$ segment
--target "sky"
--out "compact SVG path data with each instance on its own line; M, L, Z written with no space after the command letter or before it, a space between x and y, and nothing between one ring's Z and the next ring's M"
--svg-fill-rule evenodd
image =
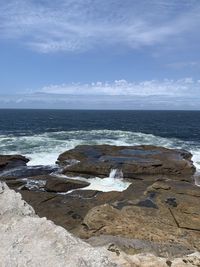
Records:
M133 109L200 109L200 0L71 0L0 0L0 108L44 108Z

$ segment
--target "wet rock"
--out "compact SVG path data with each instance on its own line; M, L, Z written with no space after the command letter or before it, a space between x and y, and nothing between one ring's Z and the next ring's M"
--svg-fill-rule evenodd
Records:
M0 180L18 179L32 177L36 176L47 175L57 171L58 170L58 166L44 166L40 165L42 166L21 166L11 169L5 170L1 172L0 173Z
M59 156L58 163L64 167L64 173L76 176L77 175L87 175L108 177L112 168L121 169L125 178L142 179L150 176L156 179L155 175L164 175L178 177L178 179L186 179L196 172L191 160L192 154L184 150L167 149L162 147L150 146L145 145L141 146L121 146L99 145L81 145L83 146L78 146L74 149L65 152ZM68 160L75 160L78 162L72 165L68 164Z
M70 193L70 195L71 197L79 199L92 199L101 193L102 192L100 192L96 190L76 190Z
M30 160L25 157L21 155L0 155L0 171L2 171L14 168L21 166L26 166L26 163Z
M14 189L19 189L25 186L26 185L26 181L20 180L7 180L6 183L9 187L9 188Z
M48 179L45 185L44 189L48 192L67 192L74 189L82 188L86 187L90 185L90 183L83 181L72 179L71 179L53 178L52 179Z
M149 208L153 208L158 209L158 207L152 200L147 198L147 199L142 200L137 203L137 206L145 207Z
M167 203L167 204L173 207L177 207L177 205L176 198L172 197L168 198L164 201Z

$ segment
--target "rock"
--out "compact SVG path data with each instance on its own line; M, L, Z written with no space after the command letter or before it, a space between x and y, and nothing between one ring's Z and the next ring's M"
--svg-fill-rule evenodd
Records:
M118 264L119 262L120 266L129 267L196 267L194 266L199 267L200 265L200 253L198 252L188 255L184 257L174 259L162 258L149 253L144 253L133 255L126 255L125 253L121 252L120 251L120 256L116 256L114 257L118 259Z
M172 267L182 267L187 266L189 267L200 266L200 253L198 252L194 252L196 253L193 253L182 258L178 258L173 260L171 266Z
M38 177L38 176L47 175L47 176L54 172L58 170L58 166L19 166L19 167L2 171L1 173L0 171L0 180L7 180L11 179L11 180L15 179ZM34 179L36 178L32 178Z
M199 200L200 202L199 192L200 188L188 183L179 181L167 181L160 183L156 183L148 187L147 184L139 187L139 193L137 193L137 185L134 189L134 183L118 197L116 201L97 206L89 210L83 221L83 225L80 229L79 235L84 238L101 235L108 235L119 236L129 238L134 238L154 242L158 242L162 244L170 243L180 245L188 248L192 251L196 248L200 249L200 211Z
M165 202L167 204L171 214L173 217L178 227L184 229L188 229L198 231L200 231L200 208L199 204L200 198L200 188L189 183L184 182L172 181L166 181L162 183L163 187L167 187L172 190L166 191L161 187L159 189L157 185L155 188L154 184L146 190L151 193L156 187L156 192L158 192L157 201L161 203L161 204Z
M22 180L7 180L6 183L9 187L9 188L14 189L19 189L25 186L26 185L26 181Z
M196 252L187 256L190 251L180 245L178 246L174 243L169 243L162 244L133 239L109 236L102 236L98 238L88 240L88 244L75 237L71 234L61 227L57 226L52 222L44 218L39 218L35 213L32 207L22 200L20 194L8 189L5 183L0 183L0 232L1 236L0 249L0 261L2 266L15 267L31 266L58 267L63 267L67 266L72 267L109 267L113 266L130 267L136 266L141 267L152 267L156 266L161 267L184 267L200 266L200 253ZM29 192L30 193L39 194L43 203L50 197L55 197L56 195L51 193ZM155 254L167 255L165 257L157 256ZM179 255L178 259L175 255ZM182 256L183 253L187 255ZM95 246L94 248L90 244Z
M2 171L14 168L21 166L26 166L26 163L30 160L25 157L20 155L0 155L0 171Z
M194 176L195 184L200 187L200 175L199 174Z
M152 184L153 185L148 188L148 191L158 190L160 192L165 193L161 191L164 190L171 190L171 191L176 193L179 194L189 195L193 196L200 197L200 188L190 183L182 181L173 181L167 180L169 181L156 182Z
M18 266L37 266L52 267L56 266L63 267L67 266L72 267L81 267L90 266L99 267L118 266L108 258L108 254L104 248L94 248L79 239L74 237L64 229L55 225L55 224L45 218L40 218L36 216L33 209L22 200L20 195L8 189L6 185L1 183L0 186L0 230L1 235L0 252L0 258L1 266L13 267Z
M85 216L90 209L98 205L115 201L121 193L117 192L111 192L105 193L97 191L89 190L77 190L72 192L65 195L59 195L55 193L45 192L31 191L23 190L19 190L24 200L28 202L32 206L33 206L38 215L42 217L44 216L53 221L57 224L74 233L79 233L79 228L81 225Z
M158 189L169 190L172 188L170 186L163 182L159 182L159 181L155 183L152 185L152 188L157 190Z
M135 180L124 192L109 192L105 193L92 190L76 190L66 195L58 195L53 193L26 191L20 191L24 199L35 208L36 212L41 216L44 216L74 233L83 238L104 234L109 235L119 235L123 237L135 238L152 242L169 243L174 243L189 248L192 252L195 247L200 247L200 238L199 223L200 219L199 198L199 192L200 188L186 182L176 181L159 181L157 182ZM37 177L40 179L44 177Z
M192 154L184 150L173 149L169 149L161 147L142 145L144 146L121 146L99 145L82 145L76 147L76 148L65 152L59 156L58 163L64 167L64 173L76 176L77 175L86 175L108 177L112 168L122 170L125 178L145 179L150 176L155 180L159 178L158 175L164 175L178 177L178 179L186 179L194 174L195 168L191 160ZM70 164L70 160L75 160L76 163ZM152 177L156 175L157 177Z
M56 193L67 192L74 189L83 188L90 185L87 181L83 181L72 179L62 178L55 176L47 174L48 175L40 175L29 177L22 179L13 180L7 179L5 180L8 185L13 188L18 188L13 185L17 185L21 182L25 186L20 189L26 189L32 191L43 191L52 192Z
M168 261L165 258L157 257L155 255L147 253L143 253L136 255L127 255L123 253L121 253L118 261L122 265L120 266L131 267L169 267L166 262Z
M126 238L119 236L105 235L102 235L98 236L94 236L86 240L88 243L95 247L103 247L101 246L107 247L108 251L111 248L117 248L118 251L122 252L122 251L128 255L133 255L141 253L148 253L156 255L158 257L172 258L181 257L193 252L192 250L187 250L189 249L185 246L177 245L179 244L167 243L163 244L150 241L131 238Z
M72 179L52 178L54 179L48 179L45 185L44 189L48 192L67 192L74 189L82 188L86 187L90 185L90 183L83 181Z

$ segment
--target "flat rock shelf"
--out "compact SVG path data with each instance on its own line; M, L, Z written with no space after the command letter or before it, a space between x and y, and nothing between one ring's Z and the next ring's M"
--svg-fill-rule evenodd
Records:
M145 176L162 175L173 176L178 179L190 179L192 174L195 172L195 168L191 160L192 154L184 150L173 149L169 149L161 147L142 145L144 146L121 146L99 145L82 145L75 148L76 149L69 150L60 155L57 162L64 167L63 173L68 175L95 176L107 177L109 174L111 169L118 169L122 170L124 177L134 179L144 179ZM70 162L76 162L73 164Z
M27 159L22 156L0 156L0 162L4 162L0 167L0 180L6 182L9 187L20 193L25 201L32 206L40 217L44 217L63 227L78 237L83 239L94 246L104 246L113 255L126 255L133 262L136 253L147 253L165 261L154 266L189 266L186 259L183 265L173 265L175 258L182 258L189 254L194 253L200 250L200 187L195 185L195 168L192 161L192 154L184 150L172 149L153 146L136 146L82 145L59 155L56 166L40 166L36 167L26 166ZM123 191L112 190L107 192L91 189L90 182L97 177L103 179L110 179L128 183ZM195 256L196 263L191 266L199 266L199 256ZM166 264L166 259L170 261Z

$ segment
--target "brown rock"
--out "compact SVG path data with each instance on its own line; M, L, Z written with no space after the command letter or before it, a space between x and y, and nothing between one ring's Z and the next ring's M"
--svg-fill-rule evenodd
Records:
M46 217L54 222L59 225L75 233L79 232L78 228L80 227L84 217L90 209L98 205L103 204L107 202L110 203L116 200L117 196L121 193L117 192L111 192L105 193L97 191L89 190L76 190L66 195L60 195L53 193L21 190L19 191L22 195L23 199L33 206L38 215L42 217Z
M97 235L107 235L120 236L130 238L135 238L149 241L158 242L162 244L169 243L178 244L193 249L197 248L200 249L200 208L199 203L200 199L199 194L199 188L189 183L174 181L161 182L152 185L145 190L146 184L144 187L140 186L140 194L134 195L134 191L137 191L137 187L134 189L134 182L130 187L119 196L117 201L111 202L108 206L108 204L97 206L90 210L85 217L83 222L84 226L80 230L79 235L86 238ZM126 199L126 191L129 192Z
M64 173L78 175L104 176L109 176L111 169L115 168L122 169L125 178L145 179L147 176L164 175L178 177L181 179L186 179L183 177L190 177L195 172L195 168L191 160L192 154L184 150L170 149L161 147L142 145L144 146L121 146L99 145L89 146L91 145L81 145L83 146L78 146L74 149L67 151L59 156L58 163L65 167ZM72 159L75 163L71 164Z
M105 235L101 235L99 236L94 236L86 240L88 243L95 247L106 246L109 251L114 250L116 248L121 253L122 251L126 253L126 255L134 255L140 253L151 253L156 255L160 257L167 257L171 258L176 257L180 257L188 254L193 252L195 250L188 250L188 247L176 244L170 243L166 243L162 244L162 243L143 240L131 238L127 238L120 236Z
M162 204L165 203L167 204L171 214L173 216L174 220L179 228L200 231L200 207L199 203L200 199L200 188L196 186L189 183L184 182L172 181L166 181L162 183L164 187L172 189L165 191L162 187L154 186L154 184L146 191L151 191L153 187L159 194L156 200Z
M47 175L45 176L50 176L51 173L57 171L59 167L55 166L18 166L20 167L10 169L6 169L1 172L0 173L0 180L11 180L25 178L30 178L37 179L37 177Z
M6 169L9 169L20 166L25 166L26 164L26 163L30 160L25 157L21 155L0 155L0 171L2 171Z
M152 188L158 190L156 189L170 190L171 189L170 185L169 185L164 182L159 182L159 181L155 183L152 185Z
M13 189L17 189L22 187L26 185L26 181L20 180L7 180L6 183L7 184L9 188Z
M67 192L74 189L87 187L88 185L89 187L90 183L83 181L73 179L51 178L53 179L48 179L46 183L45 187L44 187L47 192Z

